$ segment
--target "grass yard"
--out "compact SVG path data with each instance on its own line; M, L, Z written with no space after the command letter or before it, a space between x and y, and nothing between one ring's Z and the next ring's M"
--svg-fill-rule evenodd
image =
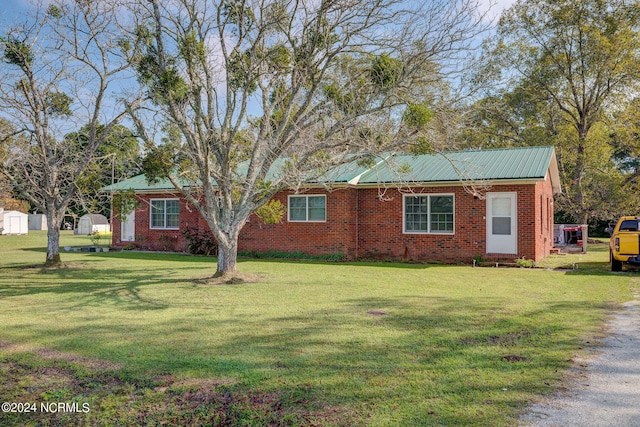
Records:
M562 386L563 373L583 347L594 345L602 332L602 322L613 307L629 299L640 284L640 273L609 273L607 246L591 246L588 255L552 256L543 265L552 267L577 265L574 271L385 263L329 263L241 260L239 270L262 277L256 284L208 285L193 279L211 275L215 266L212 258L129 252L90 253L78 252L61 253L68 268L42 271L46 234L32 231L28 236L0 236L0 401L34 404L30 413L0 412L0 425L227 425L234 426L295 425L314 426L366 425L513 426L525 405ZM61 246L90 245L88 237L63 234Z

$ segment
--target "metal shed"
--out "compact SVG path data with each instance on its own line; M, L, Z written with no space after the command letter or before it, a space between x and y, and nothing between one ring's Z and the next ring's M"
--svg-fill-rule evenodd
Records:
M94 232L98 231L102 232L106 232L110 231L110 227L109 223L107 219L104 215L98 214L85 214L79 219L77 228L75 234L88 235Z
M48 230L47 223L47 217L43 214L28 214L28 226L29 230Z

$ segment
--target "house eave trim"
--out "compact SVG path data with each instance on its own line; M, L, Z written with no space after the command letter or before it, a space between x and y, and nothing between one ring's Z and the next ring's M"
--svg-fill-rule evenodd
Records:
M407 182L401 183L389 182L358 184L355 188L367 188L367 189L384 187L389 188L427 187L458 187L466 185L469 186L474 184L474 181L467 181L457 180L455 181L439 181L417 182ZM546 177L542 177L538 178L514 179L487 180L485 181L475 181L475 183L481 184L485 187L490 187L508 185L533 185L540 181L544 181Z

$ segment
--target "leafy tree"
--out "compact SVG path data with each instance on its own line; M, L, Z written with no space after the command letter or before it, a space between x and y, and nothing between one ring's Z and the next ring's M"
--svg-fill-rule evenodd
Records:
M110 196L102 192L101 188L113 183L141 173L141 156L139 140L128 127L118 124L110 127L108 135L102 136L105 129L105 125L99 125L97 129L98 138L102 139L102 144L96 149L93 160L75 182L77 190L74 198L69 205L68 211L76 215L81 215L87 212L100 213L108 217L110 216L111 203ZM85 126L79 131L68 134L64 137L68 144L73 145L75 150L84 151L89 143L90 133L90 126Z
M491 44L488 66L485 70L490 77L501 77L500 86L503 92L481 102L491 107L486 117L491 125L486 128L499 140L510 140L528 144L554 143L557 147L563 175L564 192L560 206L578 220L584 223L605 210L602 204L606 201L595 196L602 190L601 184L606 180L610 189L614 187L616 165L612 160L611 140L604 129L612 106L626 104L637 90L640 73L640 42L639 35L640 3L617 0L527 0L518 2L505 12L499 21L497 38ZM499 105L508 108L499 113Z
M319 2L220 0L213 3L197 0L187 1L139 1L135 16L140 18L134 34L120 45L130 55L149 100L148 108L159 114L170 129L179 131L164 144L156 145L161 124L153 122L151 114L131 109L132 118L147 147L146 172L150 179L166 176L206 220L219 245L217 275L235 272L238 236L249 215L268 201L276 192L285 188L299 189L307 179L321 178L331 167L363 158L370 158L411 141L417 142L431 114L424 101L435 82L440 82L482 27L475 0L447 0L427 2L400 2L393 0L323 0Z
M48 225L48 240L45 266L55 266L61 263L59 251L59 230L67 208L79 189L76 183L83 175L111 129L125 114L114 113L102 130L100 123L116 107L106 108L107 98L113 95L109 88L128 66L128 62L122 59L117 44L116 7L108 1L69 1L59 0L51 3L46 10L36 10L22 21L3 26L0 41L0 109L15 127L15 134L23 137L2 139L7 156L0 169L0 173L7 178L16 192L31 203L32 207L46 214ZM63 138L72 129L77 129L86 124L86 140L81 149L73 139Z
M23 212L29 212L29 204L27 201L14 198L14 193L11 185L7 178L0 173L0 206L6 210L17 210ZM9 121L3 118L0 118L0 141L10 141L14 138L15 130ZM10 146L14 145L14 143L0 142L0 170L4 164L5 166L11 157Z

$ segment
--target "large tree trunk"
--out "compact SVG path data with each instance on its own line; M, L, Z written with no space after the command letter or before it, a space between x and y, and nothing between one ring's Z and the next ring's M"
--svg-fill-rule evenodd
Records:
M45 264L45 267L59 266L63 264L60 257L60 229L62 218L58 218L57 214L50 212L46 212L48 229L47 234L47 252Z
M576 148L576 158L574 182L573 194L575 205L575 217L583 224L587 223L590 215L586 203L583 185L583 181L585 174L587 161L586 158L586 140L589 127L585 125L580 125L577 127L578 131L578 145Z
M235 236L231 236L227 239L221 239L218 243L218 260L216 277L230 275L236 272L238 242L237 235Z
M59 228L56 224L52 224L48 222L48 229L47 236L48 240L47 245L47 252L45 264L45 267L58 266L62 264L60 256L60 232Z

